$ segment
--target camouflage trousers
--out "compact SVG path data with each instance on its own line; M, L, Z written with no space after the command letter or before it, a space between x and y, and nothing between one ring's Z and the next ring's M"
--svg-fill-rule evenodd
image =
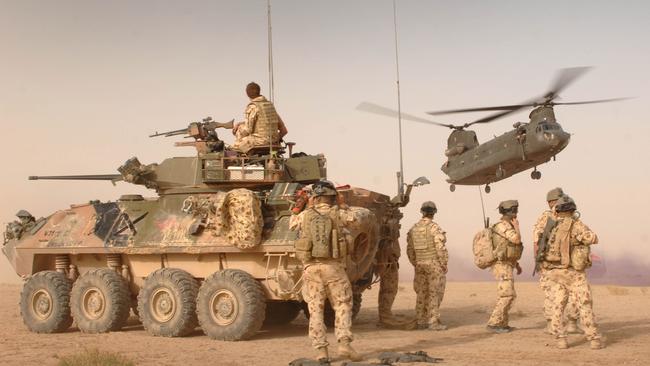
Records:
M416 319L417 325L422 326L432 325L439 323L440 315L439 308L444 296L446 284L446 275L438 263L433 262L429 263L419 263L415 266L414 289L416 293Z
M398 272L399 270L397 262L387 264L385 270L381 272L380 279L380 284L378 298L378 312L380 321L389 319L393 316L392 311L392 307L398 291Z
M492 271L494 276L497 281L497 302L488 322L488 326L503 327L508 326L509 320L509 311L516 297L514 286L513 265L506 263L497 262L492 267Z
M316 263L308 264L303 273L303 277L305 289L304 294L307 302L310 315L309 322L309 335L313 347L318 349L329 345L326 338L326 326L324 322L324 314L325 302L328 298L335 313L335 334L338 342L352 342L351 326L352 320L352 288L344 267L341 263L333 262L331 263Z
M543 306L544 317L548 323L551 321L553 312L553 295L550 282L548 278L548 269L541 268L540 273L540 278L539 282L544 294L544 308ZM571 292L568 299L567 305L565 309L565 315L569 321L577 321L579 317L577 298L575 293Z
M559 338L567 337L567 322L564 314L571 294L575 296L581 326L588 340L598 339L601 337L598 330L593 311L593 300L590 288L584 271L578 271L571 268L567 269L550 269L547 274L549 279L552 306L551 327L551 332Z

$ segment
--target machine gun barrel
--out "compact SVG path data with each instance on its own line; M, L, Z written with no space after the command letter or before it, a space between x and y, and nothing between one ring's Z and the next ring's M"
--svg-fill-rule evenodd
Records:
M118 174L105 174L101 175L77 175L55 176L29 176L27 180L90 180L113 181L122 180L122 175Z
M163 136L168 137L178 135L185 134L188 132L188 128L183 128L185 129L173 130L174 131L160 132L162 133L157 132L151 135L149 135L150 138L154 137Z

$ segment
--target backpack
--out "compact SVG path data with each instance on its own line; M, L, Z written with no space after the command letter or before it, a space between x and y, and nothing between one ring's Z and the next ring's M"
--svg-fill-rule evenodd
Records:
M473 241L473 246L474 262L477 267L481 269L484 269L492 265L496 260L496 258L493 252L492 232L492 228L485 228L475 234Z

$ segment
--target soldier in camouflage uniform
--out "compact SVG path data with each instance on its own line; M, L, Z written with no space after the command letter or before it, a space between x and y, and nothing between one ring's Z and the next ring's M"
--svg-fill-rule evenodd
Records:
M498 282L497 292L498 296L497 302L488 322L487 329L496 333L507 333L513 329L509 326L509 311L516 297L513 272L516 267L518 274L522 273L518 261L521 256L523 249L520 232L519 223L517 219L518 207L518 201L514 200L508 200L500 203L498 207L499 212L502 216L499 222L492 226L492 237L495 257L496 261L492 266L492 271L495 278Z
M277 145L288 132L284 123L277 113L273 104L260 94L260 86L252 81L246 88L246 93L250 100L244 114L245 120L234 125L233 132L235 135L235 141L232 146L235 149L244 152L244 153L255 147L269 146L269 144Z
M19 239L22 237L23 233L33 228L36 224L35 217L25 210L20 210L16 215L19 220L7 224L5 233L4 234L4 242L15 239Z
M432 220L437 210L435 203L428 201L421 206L422 219L409 230L407 237L407 255L411 263L415 268L414 289L417 295L416 304L416 329L445 330L448 328L440 322L439 308L444 296L448 259L448 253L445 246L446 240L445 232Z
M324 316L325 301L328 299L335 313L335 333L338 343L338 352L340 356L356 361L362 359L350 345L353 339L351 331L352 315L352 287L345 269L345 260L347 253L347 244L342 227L344 223L355 220L349 210L340 208L336 203L337 192L332 182L322 181L314 184L312 189L313 205L299 214L291 224L300 230L299 239L295 242L296 256L303 261L303 293L309 309L309 334L313 347L318 351L318 360L329 360L328 346Z
M534 253L538 253L538 243L543 233L549 218L557 221L557 215L554 208L557 201L564 193L562 188L558 187L551 190L547 193L547 201L549 209L544 211L536 222L533 232L534 248ZM547 272L544 268L540 268L540 286L544 293L545 298L544 303L544 315L547 324L545 332L551 335L551 320L553 300L549 282ZM577 325L578 313L575 294L571 293L569 299L566 309L566 315L569 322L568 329L568 333L579 333L581 332Z
M557 348L564 349L568 348L566 319L563 315L571 292L576 296L581 324L592 349L598 349L603 348L603 343L599 334L593 311L593 301L585 270L591 266L590 253L590 245L597 244L598 240L597 235L583 223L576 212L576 203L569 197L565 195L558 199L555 208L558 220L552 231L548 247L542 265L547 272L553 304L551 322L552 331L558 341Z
M389 218L385 226L389 228L391 232L386 235L387 236L380 244L376 257L376 261L375 272L380 279L380 284L378 296L378 305L379 325L382 326L394 327L404 325L392 314L392 307L398 291L398 284L399 260L401 253L401 249L399 243L399 230L400 226L399 222L403 215L396 208L395 211Z

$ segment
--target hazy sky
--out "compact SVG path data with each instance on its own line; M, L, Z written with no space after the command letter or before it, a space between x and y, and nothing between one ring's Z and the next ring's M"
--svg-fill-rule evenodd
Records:
M0 192L0 222L9 222L21 207L43 217L72 203L115 199L124 193L154 193L122 183L115 187L106 182L28 182L27 175L113 173L127 159L136 155L144 163L158 162L169 156L193 155L191 148L174 148L172 138L148 139L153 131L183 128L189 122L209 115L218 120L241 119L245 103L244 84L256 79L268 91L266 1L0 1L0 112L3 183ZM526 254L530 258L532 223L544 208L546 191L559 185L575 198L585 221L601 236L597 251L608 259L629 256L650 265L650 181L647 110L647 93L650 82L650 3L643 1L397 1L403 111L423 116L426 110L518 103L545 92L558 68L588 65L596 67L561 95L565 101L631 96L637 99L618 103L556 108L557 119L572 136L570 145L554 162L541 166L542 180L531 181L528 171L495 185L485 198L488 213L494 221L499 200L519 198ZM290 131L287 139L298 143L297 150L327 154L329 176L341 184L348 183L393 195L398 164L397 121L354 110L359 101L368 101L392 107L396 106L392 0L342 1L273 0L272 4L276 105ZM432 199L439 205L438 221L448 232L452 272L470 260L472 235L482 226L478 187L460 187L452 194L441 170L448 129L404 122L404 162L407 181L425 174L433 183L414 192L412 204L405 209L404 233L418 218L419 204ZM527 120L527 110L476 130L481 142L509 130L514 122ZM476 115L441 117L440 122L463 123ZM16 280L3 258L0 271L1 280ZM227 131L221 135L230 143L233 137Z

